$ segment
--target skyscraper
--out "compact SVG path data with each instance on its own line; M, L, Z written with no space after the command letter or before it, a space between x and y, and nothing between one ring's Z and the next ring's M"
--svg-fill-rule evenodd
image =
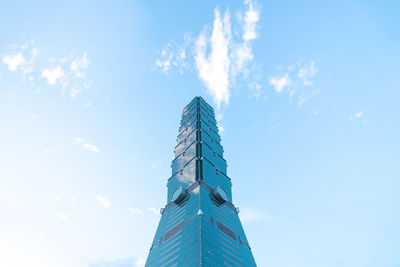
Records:
M213 110L202 97L196 97L184 108L175 151L175 158L172 162L172 175L168 180L167 204L161 211L162 216L151 247L147 261L145 266L256 266L251 250L238 216L239 210L233 205L231 189L231 180L227 175L227 164L223 156L223 151Z

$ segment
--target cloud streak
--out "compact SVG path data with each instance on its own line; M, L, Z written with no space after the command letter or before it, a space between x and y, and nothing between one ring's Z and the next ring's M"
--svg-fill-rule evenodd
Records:
M100 196L96 196L96 200L106 209L108 209L111 205L111 203L106 197L102 196L98 195Z
M231 93L230 90L236 79L240 75L247 76L249 71L247 67L254 57L252 49L252 42L258 35L256 30L260 12L251 0L247 0L243 3L247 6L244 14L238 22L242 29L241 39L232 34L232 24L229 10L226 10L222 18L218 8L214 12L215 15L211 37L208 38L206 28L202 31L197 39L195 47L195 61L199 77L205 85L208 93L213 99L219 110L221 103L228 104ZM210 53L205 53L209 47Z
M83 148L90 151L97 153L101 152L100 151L96 146L88 143L83 139L81 138L73 138L73 143L76 144L82 145Z
M200 34L196 42L195 55L195 59L199 77L204 83L207 89L207 91L213 98L218 107L219 107L221 103L229 103L230 92L229 89L230 84L229 77L229 72L231 65L231 60L229 56L229 48L231 41L231 28L229 11L227 10L222 18L218 9L216 9L212 35L210 41L207 37L205 30ZM206 51L209 42L210 44L210 52L207 56Z

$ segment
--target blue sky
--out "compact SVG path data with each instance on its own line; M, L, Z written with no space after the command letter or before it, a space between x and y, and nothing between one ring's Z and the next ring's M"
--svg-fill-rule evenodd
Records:
M241 209L240 215L257 263L261 266L369 266L400 266L400 167L400 110L398 102L400 95L400 25L398 17L400 6L396 1L337 1L326 3L319 1L159 1L69 1L65 3L50 1L3 1L0 13L0 175L0 266L143 266L160 217L159 210L166 203L166 186L182 109L195 96L200 95L215 107L233 188L233 203Z

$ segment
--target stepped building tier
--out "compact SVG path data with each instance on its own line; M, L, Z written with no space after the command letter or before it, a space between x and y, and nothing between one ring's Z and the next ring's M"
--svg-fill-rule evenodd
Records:
M223 150L213 109L202 97L196 97L184 108L175 151L175 158L172 162L172 174L167 183L168 190L166 206L161 209L161 218L145 265L149 267L186 266L256 266L253 256L238 215L239 210L233 204L231 185L231 180L227 175L227 164L223 156Z

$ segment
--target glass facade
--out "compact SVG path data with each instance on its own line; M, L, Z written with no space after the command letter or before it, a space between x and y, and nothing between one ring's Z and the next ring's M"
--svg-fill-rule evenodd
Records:
M167 205L161 210L162 215L145 265L150 267L169 266L256 266L253 256L238 215L238 210L232 203L231 181L227 174L227 164L223 156L223 151L213 108L200 97L196 97L184 108L175 151L175 159L171 162L172 174L168 181Z

